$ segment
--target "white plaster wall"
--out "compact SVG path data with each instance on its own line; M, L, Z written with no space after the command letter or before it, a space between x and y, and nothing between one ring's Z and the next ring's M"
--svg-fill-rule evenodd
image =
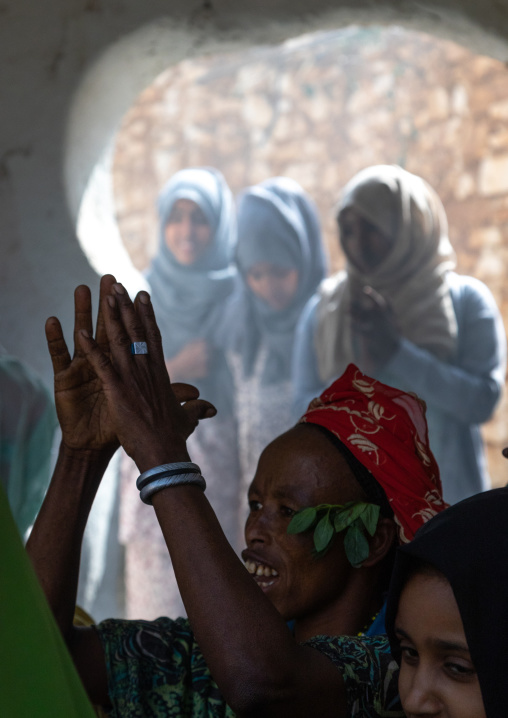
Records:
M51 371L44 347L43 322L52 312L61 317L67 331L71 326L70 298L75 285L83 281L97 287L97 278L76 241L75 225L82 194L93 168L108 145L123 114L139 92L168 65L189 56L236 49L247 45L272 43L310 31L360 22L380 22L404 24L451 38L483 53L508 60L508 0L440 0L415 2L403 0L217 0L0 0L0 250L0 343L29 362L49 380Z

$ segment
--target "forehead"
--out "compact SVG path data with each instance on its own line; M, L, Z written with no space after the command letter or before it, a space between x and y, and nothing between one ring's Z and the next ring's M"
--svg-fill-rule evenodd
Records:
M348 206L341 210L338 215L338 222L358 221L361 217L361 216L354 207Z
M467 649L464 629L458 606L451 586L444 576L420 573L411 577L401 593L396 620L396 627L408 634L418 643L439 649L447 644L462 645Z
M174 211L189 213L194 212L198 212L203 213L201 207L197 203L190 199L180 198L175 201L171 209L171 213L176 212Z
M271 493L275 496L288 496L307 505L314 505L318 503L343 503L364 498L363 492L342 454L320 430L310 425L297 425L273 441L263 452L260 457L256 474L250 488L251 492Z

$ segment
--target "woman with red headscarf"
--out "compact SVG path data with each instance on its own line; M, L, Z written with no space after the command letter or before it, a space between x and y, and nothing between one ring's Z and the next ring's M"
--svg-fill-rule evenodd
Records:
M386 637L362 637L382 608L395 542L410 540L418 526L444 507L437 467L429 448L423 407L417 398L364 376L352 365L308 411L300 423L272 442L262 454L249 493L250 512L246 526L245 569L229 545L204 494L205 482L187 454L186 439L198 419L211 411L188 386L170 387L149 296L141 292L134 306L122 286L103 279L103 321L98 322L98 343L91 339L85 287L76 292L76 356L70 360L58 321L48 319L47 334L61 394L56 396L64 437L55 476L30 539L29 552L91 699L121 717L145 715L231 716L235 713L254 715L402 716L397 696L396 671ZM74 629L71 622L81 536L101 473L118 440L142 471L138 484L142 501L153 505L167 544L189 619L145 621L108 620L94 628ZM88 406L82 395L93 391L93 412L87 411L89 437L79 444L82 433L71 430ZM129 342L145 342L146 352L141 356L129 355ZM110 358L103 353L109 338ZM286 624L294 620L292 634Z

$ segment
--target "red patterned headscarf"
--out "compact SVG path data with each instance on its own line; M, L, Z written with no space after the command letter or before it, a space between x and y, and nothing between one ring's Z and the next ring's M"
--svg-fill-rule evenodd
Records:
M342 376L312 402L300 422L320 425L335 435L370 472L384 490L397 525L399 542L406 543L410 541L419 527L447 506L442 497L442 489L438 466L429 445L424 403L415 395L391 387L364 375L355 365L350 364Z

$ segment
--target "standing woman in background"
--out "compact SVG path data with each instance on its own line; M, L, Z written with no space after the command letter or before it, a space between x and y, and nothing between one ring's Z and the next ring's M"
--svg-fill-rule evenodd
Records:
M291 364L295 330L301 311L326 274L326 263L317 211L314 204L298 183L288 178L275 177L243 190L238 205L238 243L236 256L240 277L239 286L229 304L224 325L224 341L234 376L236 409L241 470L240 496L244 497L255 472L259 456L268 443L293 424L291 408L292 391L291 380Z
M361 171L345 186L337 213L341 246L346 257L346 270L325 281L303 312L297 335L294 360L295 415L353 361L362 371L404 391L416 392L426 403L431 447L440 467L445 501L452 503L490 487L479 424L490 419L501 394L505 376L506 340L501 316L490 291L480 280L455 274L456 257L448 237L448 226L444 207L436 193L423 179L396 166L379 165Z
M161 332L168 371L173 381L191 383L218 409L218 416L212 424L202 423L190 440L196 462L203 461L208 467L206 478L210 500L228 538L236 549L238 517L238 467L236 429L233 408L233 387L231 374L223 352L216 341L215 332L226 301L234 287L236 271L232 263L236 240L236 221L232 194L221 173L211 167L184 169L175 174L162 190L158 203L160 226L158 251L146 275L151 289L152 300ZM123 486L121 517L121 538L126 547L126 612L128 618L155 618L161 615L183 615L183 608L165 544L152 511L140 501L133 474Z

